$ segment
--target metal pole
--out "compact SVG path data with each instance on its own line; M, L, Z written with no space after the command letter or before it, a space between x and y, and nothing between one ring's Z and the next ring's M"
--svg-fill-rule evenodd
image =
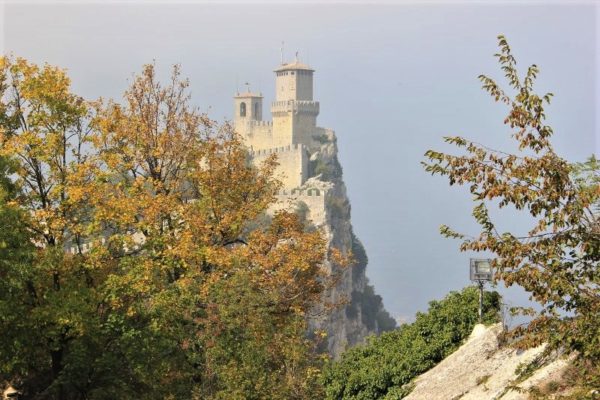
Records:
M478 311L479 321L480 325L482 323L483 311L483 289L484 285L483 281L480 281L478 282L479 286L479 309Z

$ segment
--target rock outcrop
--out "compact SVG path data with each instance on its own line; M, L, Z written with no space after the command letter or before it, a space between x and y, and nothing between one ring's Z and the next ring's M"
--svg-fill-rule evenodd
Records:
M529 396L529 389L533 387L542 387L553 382L559 382L563 374L571 363L571 359L557 356L553 361L538 369L525 378L519 376L518 371L533 363L543 352L544 346L523 351L519 351L507 346L501 346L499 340L502 326L498 324L488 328L478 324L465 344L433 368L415 380L413 391L404 399L412 400L527 400Z

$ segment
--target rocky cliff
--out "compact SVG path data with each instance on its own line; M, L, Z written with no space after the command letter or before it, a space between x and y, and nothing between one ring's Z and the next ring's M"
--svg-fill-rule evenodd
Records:
M309 178L300 190L307 193L313 188L324 194L324 212L320 213L313 207L306 207L310 220L326 233L330 249L335 247L347 255L350 251L356 261L352 267L341 269L335 265L328 264L332 273L339 275L339 280L335 288L328 293L325 303L341 304L332 311L318 313L311 321L312 328L325 330L328 335L327 348L335 358L346 348L362 342L366 336L395 328L395 322L385 310L380 296L376 295L365 274L368 261L364 247L353 232L351 221L351 209L342 175L342 169L337 156L338 151L336 137L332 130L327 133L315 139L316 143L311 149L309 168Z

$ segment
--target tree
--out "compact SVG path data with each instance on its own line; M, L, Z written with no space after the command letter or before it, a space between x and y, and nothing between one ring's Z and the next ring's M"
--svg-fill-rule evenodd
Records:
M191 379L197 381L194 389L201 398L308 398L316 386L305 382L319 359L305 338L306 326L305 313L321 300L321 295L330 282L323 265L326 248L321 232L307 232L296 215L284 212L276 214L270 224L263 226L254 223L274 200L280 184L272 179L276 159L270 158L258 169L250 165L246 151L229 124L220 126L189 108L184 90L188 82L178 80L179 70L175 67L172 81L164 88L155 80L154 66L148 65L126 93L124 106L112 103L99 106L95 123L99 131L93 142L99 155L96 168L100 187L89 187L83 195L91 200L96 218L94 225L105 234L109 230L108 241L126 242L135 254L131 261L137 266L134 274L123 281L114 283L126 290L131 287L129 279L159 280L151 285L141 285L133 295L161 308L155 311L168 317L171 325L178 326L184 335L179 338L188 364ZM132 241L130 231L141 232L143 244ZM172 301L183 307L174 311Z
M9 178L13 172L6 159L0 157L0 227L0 291L0 332L2 332L2 342L3 348L0 360L0 376L11 372L18 376L24 373L27 369L24 353L35 352L35 343L30 342L27 333L30 326L22 320L28 310L27 303L27 294L31 289L29 271L27 267L33 259L33 245L30 241L31 235L25 227L27 223L27 216L15 201L16 193L15 188Z
M451 292L443 300L430 302L427 313L417 313L415 322L401 325L398 329L383 333L380 337L371 336L365 345L359 345L343 353L340 361L328 363L322 377L327 400L340 400L399 399L410 393L410 380L430 369L458 348L465 338L469 336L478 320L478 290L474 287L469 287L460 292ZM499 318L500 298L496 292L485 292L484 301L484 323L497 322Z
M69 193L74 183L73 178L80 174L84 159L81 149L85 137L89 132L86 124L88 109L82 99L70 93L68 79L62 70L50 66L38 67L20 59L15 60L2 57L0 61L0 144L0 155L14 167L11 182L14 187L12 205L27 215L21 219L27 233L15 249L29 248L29 240L40 250L31 253L31 260L19 263L7 263L5 273L15 279L7 281L11 295L6 306L21 314L3 327L4 349L12 348L15 352L2 351L2 358L11 357L9 375L29 378L31 390L43 393L51 381L58 398L64 398L63 386L59 377L65 365L65 351L70 342L79 335L89 314L78 308L87 300L86 281L79 264L63 254L69 232L78 232L78 220L84 210L72 204ZM80 290L78 297L66 295ZM2 229L9 233L10 224Z
M308 231L295 214L279 212L270 219L263 218L280 185L272 177L276 162L272 157L259 168L253 167L239 138L228 124L219 125L189 105L188 82L180 78L179 67L175 67L170 81L164 86L156 79L154 65L146 65L125 93L123 105L113 101L88 102L70 93L65 72L52 66L37 67L21 59L2 59L2 130L0 154L14 162L16 179L8 179L18 193L13 203L22 213L29 240L18 240L33 256L19 265L4 261L10 275L24 271L9 289L16 294L1 306L20 310L21 325L3 324L2 349L17 345L14 352L0 351L3 380L20 380L26 398L86 399L221 398L315 398L320 389L313 379L321 362L313 341L306 338L306 312L321 300L321 294L332 283L323 265L327 249L321 231Z
M545 108L550 102L553 94L537 95L532 88L539 70L536 65L530 66L522 79L518 76L515 59L505 38L498 36L500 52L496 56L514 94L507 93L492 79L483 75L479 77L484 89L497 101L508 107L508 114L504 122L512 131L512 136L518 144L520 153L512 154L492 149L461 137L446 137L445 141L464 151L460 156L431 150L426 153L425 169L433 174L447 176L451 185L468 185L476 203L472 214L481 227L481 232L474 237L459 233L446 226L441 226L441 233L448 237L462 239L461 251L490 251L496 255L493 264L497 281L502 281L508 286L515 284L524 288L542 309L537 313L530 309L518 310L534 317L528 325L519 327L513 332L522 346L532 346L547 342L549 351L561 347L577 351L580 357L597 363L600 356L600 274L598 262L600 258L600 237L598 213L593 210L600 196L598 163L593 158L583 167L571 164L556 153L550 142L553 131L545 122ZM491 204L503 208L509 206L529 216L534 222L527 233L500 232L488 211Z

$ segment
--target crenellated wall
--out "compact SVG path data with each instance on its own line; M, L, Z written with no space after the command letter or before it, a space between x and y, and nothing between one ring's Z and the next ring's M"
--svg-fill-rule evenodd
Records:
M273 121L242 120L238 120L235 125L235 129L242 137L247 147L252 150L260 150L274 147L273 144Z
M305 189L281 190L277 195L277 202L269 208L269 212L273 213L280 210L289 210L300 209L305 205L308 212L306 216L307 220L311 222L315 226L322 226L327 223L326 202L327 190L314 188Z
M320 106L318 101L294 100L287 100L283 101L277 101L273 102L271 106L271 110L272 114L277 113L289 113L287 112L297 113L301 112L304 113L308 113L318 115L319 113Z
M308 177L308 167L309 155L306 146L299 144L290 145L272 148L250 151L250 155L255 165L262 163L268 157L273 154L277 154L277 161L279 164L275 173L275 177L283 183L284 188L289 189L302 186Z

